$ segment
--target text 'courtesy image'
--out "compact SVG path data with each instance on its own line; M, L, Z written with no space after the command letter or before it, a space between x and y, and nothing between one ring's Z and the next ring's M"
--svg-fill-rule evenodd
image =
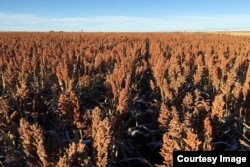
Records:
M173 157L173 166L182 166L190 164L190 165L194 166L198 166L204 164L207 166L213 166L230 165L234 166L235 165L243 167L248 166L249 166L250 160L250 156L249 152L245 151L224 151L226 152L218 151L175 151Z

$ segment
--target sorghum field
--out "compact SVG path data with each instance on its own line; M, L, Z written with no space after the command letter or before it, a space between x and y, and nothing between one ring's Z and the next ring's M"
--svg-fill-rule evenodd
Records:
M19 166L77 167L81 166L88 167L124 167L141 166L145 167L160 166L172 166L172 151L177 150L209 150L230 151L250 150L250 36L233 36L225 34L193 33L104 33L26 32L0 32L0 166Z

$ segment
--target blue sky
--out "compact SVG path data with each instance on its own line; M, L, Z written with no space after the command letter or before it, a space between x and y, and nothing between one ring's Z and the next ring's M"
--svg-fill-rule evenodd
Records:
M0 31L51 31L49 30L60 31L108 31L126 32L137 31L143 32L168 31L198 31L234 30L250 30L250 0L206 0L208 1L196 0L0 0Z

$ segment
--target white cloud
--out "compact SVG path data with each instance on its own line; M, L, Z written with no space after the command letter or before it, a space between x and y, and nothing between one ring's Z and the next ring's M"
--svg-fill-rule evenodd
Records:
M194 16L190 15L159 17L138 17L116 16L97 16L87 17L65 18L50 18L40 17L28 14L14 14L0 13L0 31L46 31L53 30L57 31L61 30L66 31L81 31L79 30L88 31L174 31L207 30L211 30L223 28L233 28L250 27L250 22L247 21L250 20L250 15L232 16Z
M250 15L228 15L210 16L198 16L186 15L188 16L182 15L184 16L175 16L176 20L182 21L184 23L188 23L194 27L211 30L218 29L218 30L222 29L239 29L243 28L250 29Z

